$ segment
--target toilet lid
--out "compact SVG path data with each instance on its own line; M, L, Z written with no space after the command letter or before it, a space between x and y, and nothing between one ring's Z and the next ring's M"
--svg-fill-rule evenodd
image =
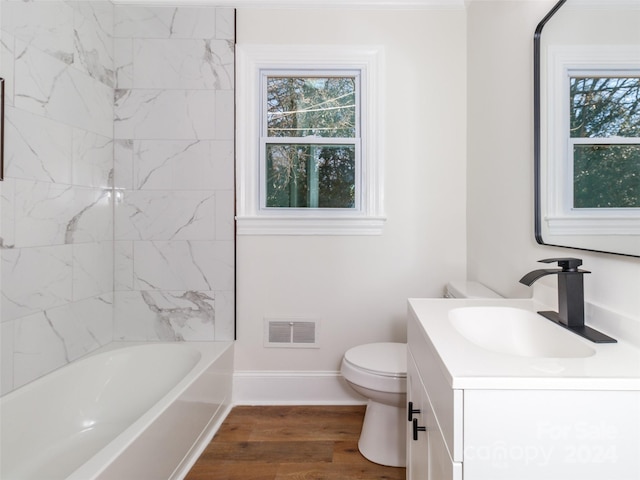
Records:
M350 349L344 354L344 360L356 367L378 375L400 377L406 377L407 365L407 353L406 344L402 343L375 343L357 346Z

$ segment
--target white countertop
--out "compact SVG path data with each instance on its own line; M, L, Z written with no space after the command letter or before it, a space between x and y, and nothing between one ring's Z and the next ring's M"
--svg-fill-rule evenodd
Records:
M453 389L544 389L573 390L640 390L640 348L615 335L615 331L607 331L601 324L596 328L617 339L618 343L597 344L576 335L579 340L584 342L596 351L594 355L583 358L524 357L492 352L476 345L462 336L449 321L448 312L455 308L477 306L503 306L535 311L550 309L529 299L497 299L493 300L459 299L419 299L409 299L410 321L417 321L426 337L435 349L442 362L441 368ZM541 316L540 322L550 322ZM562 326L554 325L559 330L563 330Z

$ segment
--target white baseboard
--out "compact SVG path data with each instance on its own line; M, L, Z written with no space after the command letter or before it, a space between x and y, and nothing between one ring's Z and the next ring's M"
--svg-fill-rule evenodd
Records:
M339 372L323 371L310 372L306 371L235 371L233 378L233 405L360 405L366 403L366 399L356 393L346 382Z

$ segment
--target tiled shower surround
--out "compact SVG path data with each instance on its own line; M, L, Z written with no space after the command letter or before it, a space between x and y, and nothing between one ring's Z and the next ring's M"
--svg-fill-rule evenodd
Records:
M135 340L228 340L233 338L234 231L233 226L233 65L234 13L231 9L197 8L150 8L120 5L115 8L114 50L117 79L114 116L115 157L115 339Z
M232 340L234 327L233 120L234 10L229 8L114 5L108 1L1 0L2 52L0 71L6 82L5 181L0 183L2 260L1 334L2 394L113 341Z

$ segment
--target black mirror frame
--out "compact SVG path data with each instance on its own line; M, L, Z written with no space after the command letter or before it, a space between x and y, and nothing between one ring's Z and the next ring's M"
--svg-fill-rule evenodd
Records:
M541 163L541 36L543 28L558 10L565 4L567 0L560 0L554 6L540 22L537 26L534 35L534 215L535 237L537 243L543 245L549 245L544 242L542 238L542 227L541 223L542 219L541 202L541 181L540 177Z

